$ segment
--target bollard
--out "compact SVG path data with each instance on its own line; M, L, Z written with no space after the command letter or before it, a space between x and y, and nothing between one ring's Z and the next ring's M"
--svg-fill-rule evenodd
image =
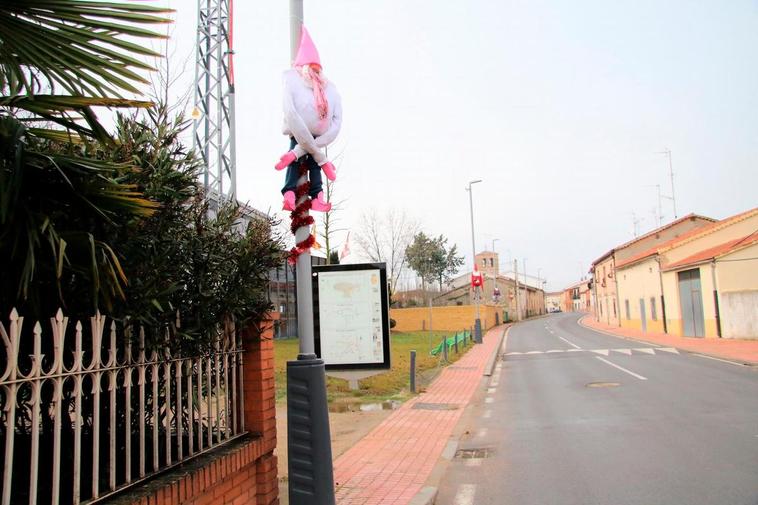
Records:
M455 344L454 342L455 348L455 353L457 354L459 353L458 340L458 335L456 332L455 337Z
M445 336L443 336L443 346L442 344L443 350L443 358L446 363L448 361L448 357L447 340Z
M416 351L411 349L410 354L410 389L411 393L416 393Z

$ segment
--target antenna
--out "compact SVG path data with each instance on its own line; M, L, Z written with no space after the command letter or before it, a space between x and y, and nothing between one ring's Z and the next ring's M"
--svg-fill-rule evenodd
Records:
M678 218L676 207L675 193L674 188L674 175L672 165L672 155L670 149L664 147L664 150L660 152L657 152L657 154L663 154L668 157L669 167L669 173L671 184L671 198L673 206L674 220Z

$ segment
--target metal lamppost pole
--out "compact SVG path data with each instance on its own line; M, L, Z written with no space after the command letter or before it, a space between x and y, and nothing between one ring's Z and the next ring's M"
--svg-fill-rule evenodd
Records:
M481 180L469 181L467 191L469 191L471 224L472 244L472 259L474 266L476 263L476 254L474 228L473 208L472 185L483 181ZM474 339L475 343L482 343L482 333L479 302L478 298L475 298L476 316L474 334Z
M310 250L305 250L296 259L297 310L299 351L296 361L287 361L287 391L288 481L289 501L290 505L307 505L314 504L335 505L335 499L331 445L326 389L325 366L323 360L317 358L315 353L311 263ZM291 62L296 59L303 21L303 0L290 0L290 22ZM298 228L295 232L296 243L306 240L310 233L310 227L306 225ZM307 174L298 179L298 187L307 181ZM298 205L310 197L306 194L299 199Z

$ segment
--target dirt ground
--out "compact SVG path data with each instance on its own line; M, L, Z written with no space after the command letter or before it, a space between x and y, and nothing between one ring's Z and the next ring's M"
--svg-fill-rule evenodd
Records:
M374 411L339 412L329 412L330 428L332 443L332 455L335 459L368 433L391 414L392 410L378 410ZM276 452L278 459L279 493L280 504L284 505L288 504L287 459L287 420L286 403L279 402L276 409L277 429L277 447Z

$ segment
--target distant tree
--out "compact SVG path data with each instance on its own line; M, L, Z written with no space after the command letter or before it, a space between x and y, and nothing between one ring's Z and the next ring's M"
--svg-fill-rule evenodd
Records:
M439 263L437 272L436 272L439 283L440 291L442 291L442 286L444 282L449 282L459 269L464 263L464 258L462 255L458 255L457 246L455 243L447 250L444 249L448 240L441 235L437 240L444 252L444 260Z
M418 226L404 211L389 209L385 214L380 216L374 209L361 215L361 226L353 233L356 241L370 261L377 262L386 262L391 292L395 292L398 280L406 263L406 251L413 238Z
M465 260L457 254L457 246L453 245L448 251L446 246L448 240L442 235L435 238L428 237L422 231L414 235L414 240L406 250L406 255L409 266L417 273L422 282L422 288L426 293L426 285L437 280L441 291L443 283L451 278L458 270Z
M338 215L344 208L344 204L346 200L335 201L335 189L336 181L331 181L327 179L325 186L325 192L326 200L332 203L331 210L322 214L321 220L323 232L317 234L323 239L324 251L326 254L327 264L339 264L339 259L338 250L334 243L335 234L346 231L346 228L340 228L338 224L340 220ZM334 157L336 166L335 171L339 174L341 164L336 162L341 157L341 153Z

